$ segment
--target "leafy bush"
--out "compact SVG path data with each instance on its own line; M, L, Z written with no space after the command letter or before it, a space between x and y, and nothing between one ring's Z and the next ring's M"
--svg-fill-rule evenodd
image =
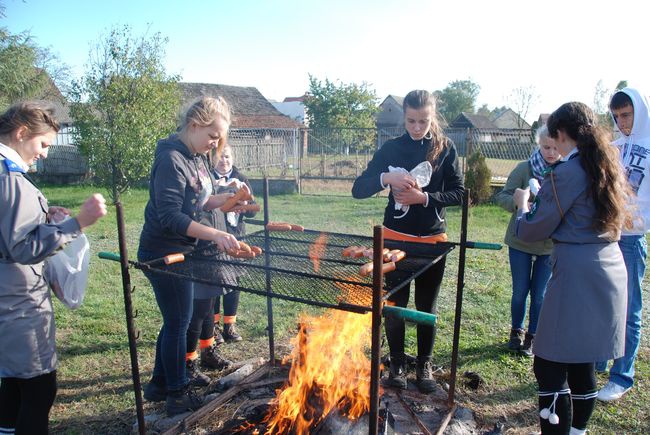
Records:
M487 202L490 198L492 194L490 185L491 179L491 172L486 163L485 158L480 151L476 151L470 155L467 161L467 170L465 176L465 187L470 189L470 204L474 205Z

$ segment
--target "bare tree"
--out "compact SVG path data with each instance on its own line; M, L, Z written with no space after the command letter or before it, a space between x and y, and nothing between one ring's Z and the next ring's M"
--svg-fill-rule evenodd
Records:
M515 88L507 98L508 106L519 115L519 119L517 120L518 128L524 128L525 119L531 109L539 100L539 95L533 85L523 86Z

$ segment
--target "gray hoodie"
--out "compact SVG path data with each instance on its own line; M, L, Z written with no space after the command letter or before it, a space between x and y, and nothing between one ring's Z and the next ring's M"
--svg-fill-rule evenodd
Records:
M203 206L209 195L216 191L215 180L210 171L207 157L199 154L192 155L187 146L174 134L158 142L149 182L149 200L146 206L144 216L145 220L140 239L140 249L162 256L172 253L187 251L196 245L197 240L187 236L187 229L192 221L199 222L204 215Z

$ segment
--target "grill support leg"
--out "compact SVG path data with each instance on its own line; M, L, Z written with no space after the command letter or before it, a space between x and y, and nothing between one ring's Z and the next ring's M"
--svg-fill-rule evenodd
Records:
M263 183L264 217L264 222L265 246L264 250L265 254L265 264L266 268L265 272L266 282L266 291L270 294L272 289L271 282L270 259L270 247L269 230L266 228L269 221L269 187L268 178L264 176ZM274 334L273 323L273 302L271 296L267 296L267 327L269 342L269 363L271 367L275 366Z
M117 199L114 203L116 210L116 215L118 230L118 240L120 255L120 260L124 300L131 365L131 369L136 406L136 410L138 425L138 434L143 435L146 433L141 386L137 354L136 334L131 294L132 290L128 262L128 255L126 243L124 217L122 203Z
M465 189L463 198L462 209L460 235L460 243L458 268L456 301L454 322L453 342L451 364L451 368L448 397L448 403L450 408L454 406L456 384L459 347L459 341L461 321L463 293L467 243L468 212L469 202L469 189Z
M378 431L379 385L380 378L381 326L382 302L383 272L382 268L383 264L383 226L378 225L374 227L373 238L373 281L372 304L372 318L371 359L370 407L369 420L369 435L376 435Z

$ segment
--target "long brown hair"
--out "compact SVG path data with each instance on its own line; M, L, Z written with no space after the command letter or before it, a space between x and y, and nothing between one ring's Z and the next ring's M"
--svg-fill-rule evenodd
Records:
M576 142L582 167L588 175L589 184L589 193L593 199L596 210L594 226L597 230L607 233L612 240L618 239L623 225L630 222L626 206L630 191L619 161L619 154L618 149L610 144L609 133L597 124L595 115L589 107L579 102L572 102L564 104L549 116L547 123L550 137L557 140L559 131L563 132Z
M435 98L432 94L425 90L413 90L406 95L403 102L403 110L405 114L407 108L418 110L428 106L432 108L432 114L429 132L425 137L431 135L432 144L427 155L427 160L434 166L436 160L448 145L448 140L443 131L438 120L438 114L436 108L436 103Z

